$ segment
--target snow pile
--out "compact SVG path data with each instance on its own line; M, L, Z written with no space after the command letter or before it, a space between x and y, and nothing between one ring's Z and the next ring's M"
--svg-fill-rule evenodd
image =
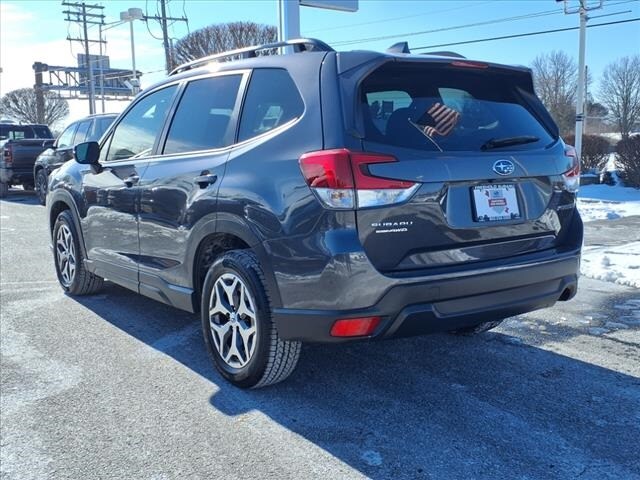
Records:
M633 242L625 245L614 247L583 249L581 268L581 274L588 277L633 287L640 288L640 242Z
M619 185L613 186L601 184L597 185L589 185L581 187L578 193L578 208L584 222L596 220L609 219L614 219L634 215L640 215L640 190Z

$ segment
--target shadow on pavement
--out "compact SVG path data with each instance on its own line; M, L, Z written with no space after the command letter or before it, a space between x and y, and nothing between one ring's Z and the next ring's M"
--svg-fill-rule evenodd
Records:
M509 344L499 332L471 338L439 335L374 343L305 346L297 371L286 382L263 390L243 391L228 385L215 371L203 344L199 318L144 298L112 284L106 284L106 294L75 299L123 331L180 362L219 387L210 400L212 406L229 417L252 411L260 412L365 475L374 478L640 478L640 460L637 449L640 438L640 379L526 344Z
M0 199L0 201L4 202L19 203L23 204L36 205L40 206L38 199L34 191L27 191L20 189L15 189L11 188L5 198Z

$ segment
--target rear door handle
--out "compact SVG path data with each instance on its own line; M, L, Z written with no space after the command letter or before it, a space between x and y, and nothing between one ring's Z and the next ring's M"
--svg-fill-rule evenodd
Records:
M125 179L124 182L126 186L130 188L131 187L138 183L140 177L137 175L131 175L131 176Z
M203 189L210 185L214 184L217 180L217 175L213 174L207 174L196 177L193 182L197 184Z

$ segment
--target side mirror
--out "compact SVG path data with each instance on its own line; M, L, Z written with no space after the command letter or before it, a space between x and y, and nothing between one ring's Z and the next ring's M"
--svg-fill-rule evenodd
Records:
M46 139L48 140L44 140L42 145L44 149L45 148L53 148L55 143L55 140L53 139Z
M100 148L98 142L85 142L79 144L74 147L74 153L76 161L81 164L95 166L99 165Z

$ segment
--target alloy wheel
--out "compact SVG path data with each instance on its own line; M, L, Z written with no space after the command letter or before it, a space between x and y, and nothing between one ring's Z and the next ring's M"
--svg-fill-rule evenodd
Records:
M39 173L36 177L36 192L40 200L44 203L45 198L47 193L47 181L46 177L43 173Z
M67 225L62 224L57 231L56 240L56 256L61 279L63 286L70 287L73 282L76 270L76 256L72 233Z
M215 347L223 361L232 368L241 368L247 365L252 357L256 347L257 331L255 304L253 297L243 281L236 275L232 273L225 273L216 280L213 286L209 303L209 323Z

